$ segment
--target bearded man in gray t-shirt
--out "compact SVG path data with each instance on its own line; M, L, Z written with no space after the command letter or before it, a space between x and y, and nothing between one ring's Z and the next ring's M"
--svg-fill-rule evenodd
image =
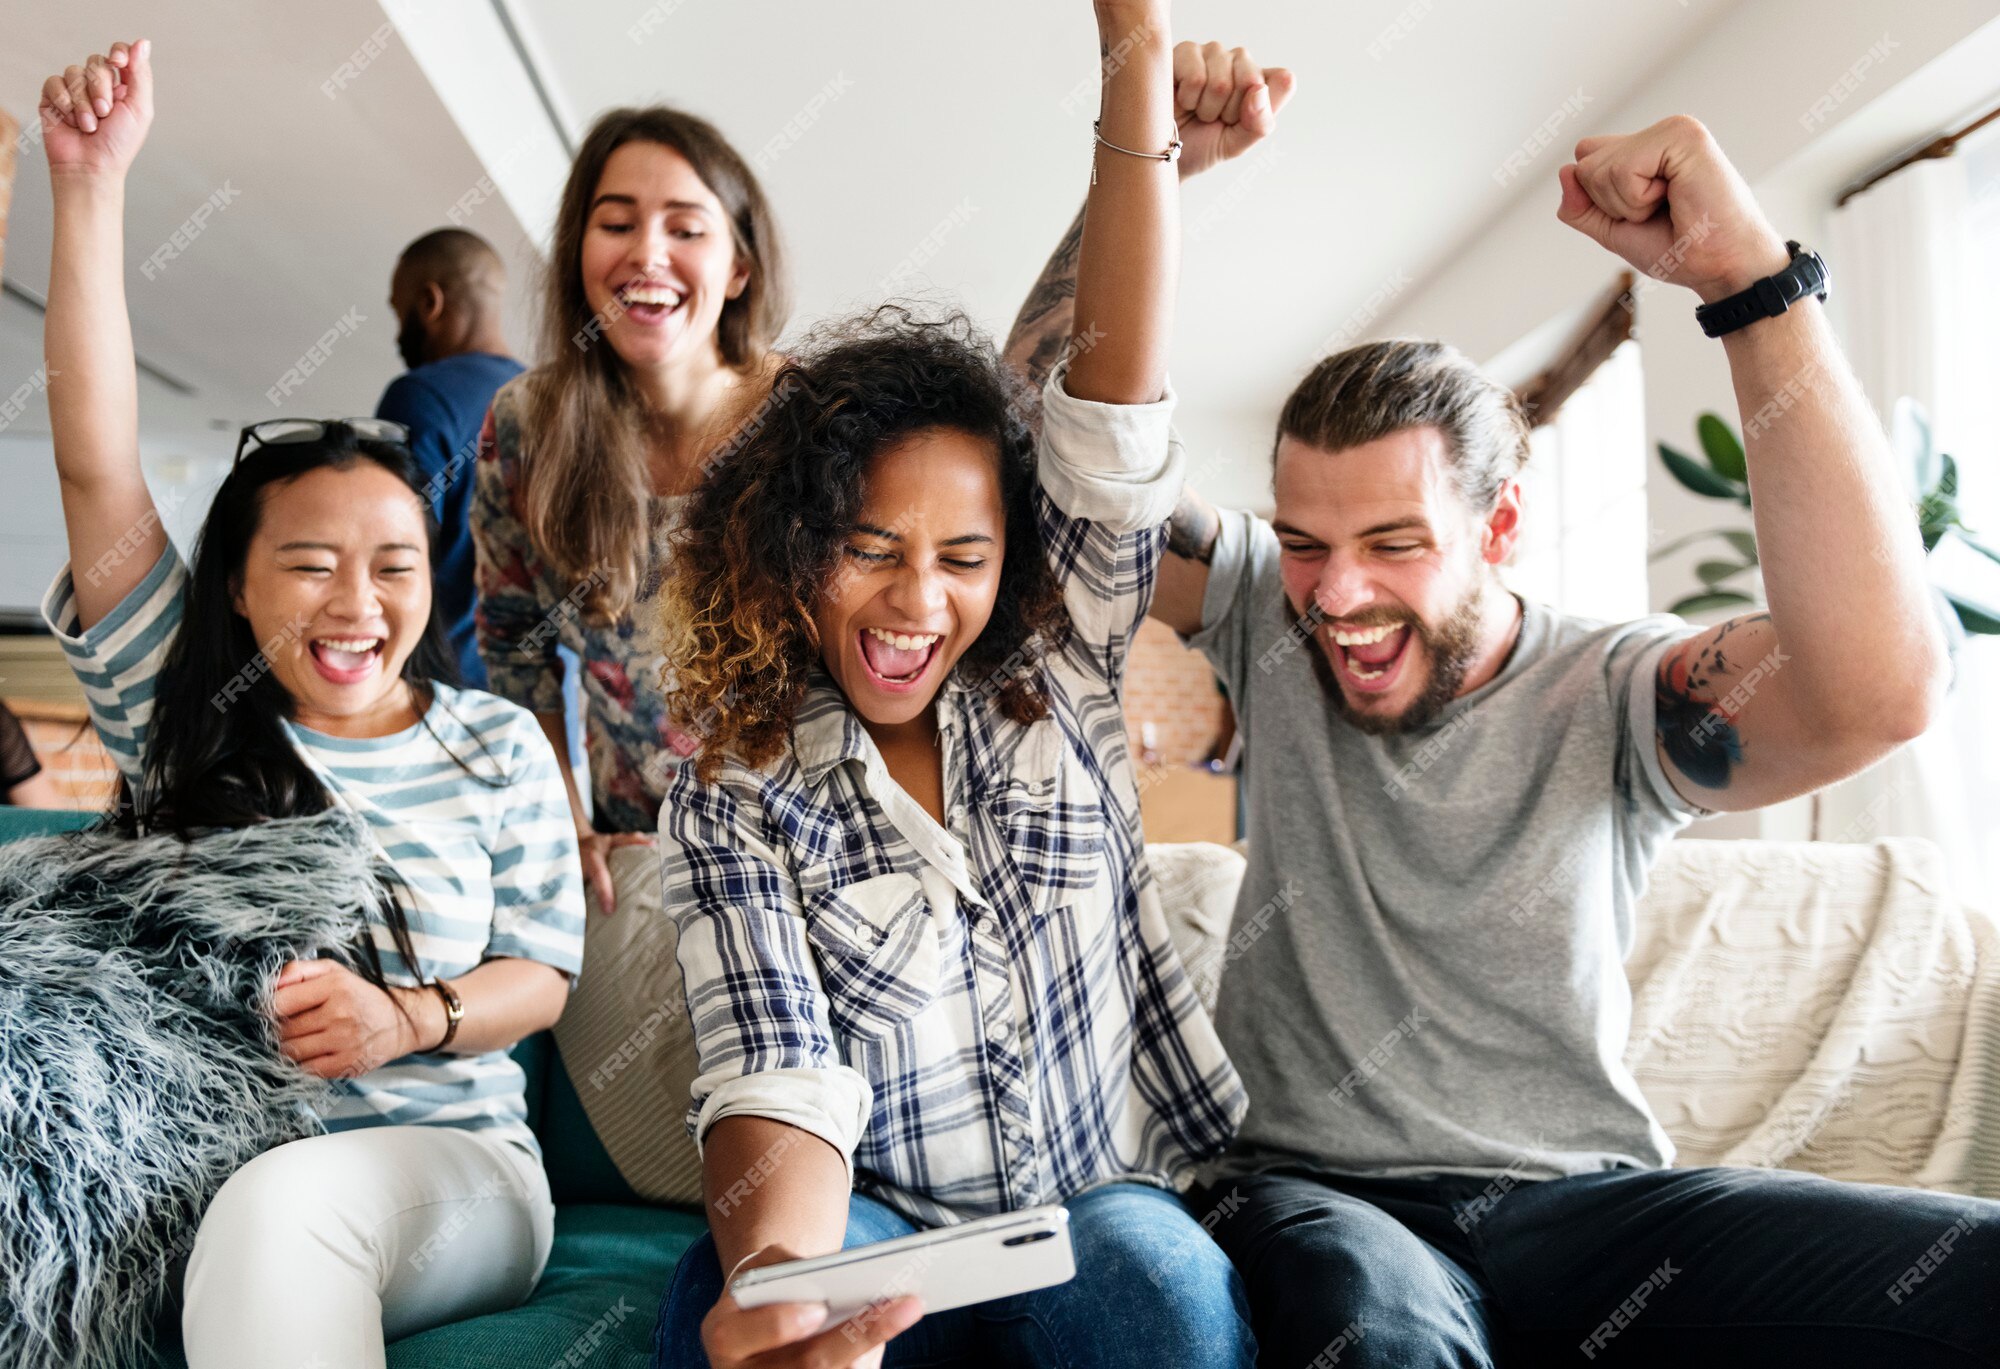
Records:
M1771 804L1853 774L1925 729L1949 673L1912 518L1882 435L1810 292L1779 313L1763 305L1723 337L1746 434L1768 608L1704 630L1667 616L1610 626L1565 616L1506 591L1497 575L1519 536L1527 428L1516 401L1449 347L1405 340L1363 345L1322 361L1290 397L1277 426L1274 520L1214 511L1190 491L1174 517L1152 611L1207 655L1229 692L1244 739L1249 862L1219 997L1220 1031L1252 1099L1238 1145L1192 1197L1243 1275L1265 1366L1447 1366L1558 1362L1875 1365L1987 1363L2000 1328L2000 1202L1838 1183L1793 1172L1669 1169L1673 1149L1623 1062L1631 1005L1622 964L1652 858L1692 815ZM1639 268L1717 303L1799 264L1701 124L1677 117L1630 136L1585 139L1562 174L1561 218ZM1060 252L1009 345L1024 363L1050 327L1073 335L1062 300ZM1923 1267L1921 1296L1898 1281Z

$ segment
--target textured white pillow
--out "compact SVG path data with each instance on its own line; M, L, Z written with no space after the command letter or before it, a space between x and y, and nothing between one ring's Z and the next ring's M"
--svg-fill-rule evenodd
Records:
M698 1062L676 955L677 928L662 909L659 854L652 846L625 846L609 852L617 911L604 916L593 897L586 910L584 967L554 1032L565 1065L590 1122L621 1175L641 1197L653 1202L700 1206L702 1199L701 1159L684 1125Z
M1153 843L1146 846L1147 857L1174 944L1206 1010L1213 1016L1217 990L1228 958L1226 953L1234 906L1246 866L1245 858L1231 847L1205 842Z

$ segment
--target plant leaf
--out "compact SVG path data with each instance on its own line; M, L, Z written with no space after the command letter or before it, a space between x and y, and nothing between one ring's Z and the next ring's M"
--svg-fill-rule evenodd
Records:
M1731 481L1741 483L1747 481L1747 467L1743 446L1734 432L1720 416L1711 412L1705 412L1697 419L1697 434L1710 466L1719 474Z
M1981 543L1961 530L1958 535L1958 539L1974 550L1994 561L2000 562L2000 551Z
M1751 606L1756 602L1749 595L1727 590L1714 590L1689 596L1671 605L1667 612L1682 615L1723 607Z
M1720 535L1725 539L1741 554L1750 565L1759 564L1759 556L1754 532L1738 530L1724 531Z
M1658 448L1662 459L1668 470L1685 488L1704 497L1741 500L1746 490L1662 442Z
M1649 561L1658 561L1704 539L1717 537L1728 539L1732 547L1744 553L1747 560L1756 564L1753 535L1732 530L1710 529L1684 535L1650 550L1648 554Z
M1699 579L1712 588L1731 577L1752 568L1742 563L1720 560L1703 560L1696 565L1695 572Z
M1946 594L1966 632L1977 635L2000 635L2000 620L1954 596Z
M1702 539L1716 534L1712 530L1687 534L1650 550L1648 556L1649 561L1658 561Z

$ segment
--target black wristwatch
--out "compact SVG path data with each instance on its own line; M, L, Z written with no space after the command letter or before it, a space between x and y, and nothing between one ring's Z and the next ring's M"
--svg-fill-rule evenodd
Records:
M1821 255L1804 249L1795 239L1785 244L1792 257L1789 266L1777 273L1759 280L1746 289L1718 301L1697 307L1696 319L1708 337L1719 337L1762 319L1781 315L1794 303L1810 295L1824 301L1828 294L1829 271Z

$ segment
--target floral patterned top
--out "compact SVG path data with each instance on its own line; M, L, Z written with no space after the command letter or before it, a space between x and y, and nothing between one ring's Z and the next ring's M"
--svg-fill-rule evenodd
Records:
M661 662L649 620L667 550L684 496L653 497L653 569L640 586L634 607L615 626L592 625L582 613L583 586L567 582L532 544L521 515L523 477L520 419L522 376L500 389L488 412L480 440L471 521L476 554L477 642L488 671L490 691L532 711L561 711L563 666L556 647L568 646L582 662L581 686L595 830L609 833L654 832L664 790L697 742L668 723L659 679Z

